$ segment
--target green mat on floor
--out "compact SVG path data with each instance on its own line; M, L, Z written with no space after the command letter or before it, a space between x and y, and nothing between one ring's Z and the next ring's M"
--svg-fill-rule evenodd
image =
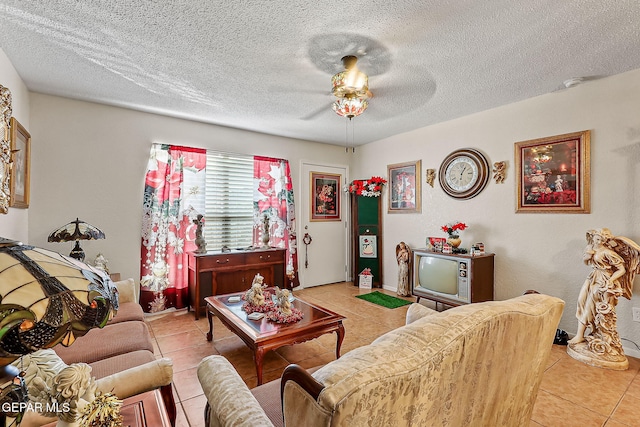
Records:
M384 294L378 291L376 291L369 293L360 295L356 295L356 298L359 298L387 308L397 308L406 305L412 304L412 301L402 299L392 296Z

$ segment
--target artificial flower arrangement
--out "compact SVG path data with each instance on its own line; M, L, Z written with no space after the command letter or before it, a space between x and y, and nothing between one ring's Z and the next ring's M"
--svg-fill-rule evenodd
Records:
M368 276L372 275L371 270L370 268L366 268L359 274L362 275Z
M355 193L356 195L368 197L377 197L381 196L382 186L387 182L383 177L374 176L367 180L354 180L348 187L348 191L351 193Z
M464 223L457 221L456 222L450 223L447 224L441 227L442 230L447 233L450 237L457 236L459 235L459 231L462 231L469 227Z

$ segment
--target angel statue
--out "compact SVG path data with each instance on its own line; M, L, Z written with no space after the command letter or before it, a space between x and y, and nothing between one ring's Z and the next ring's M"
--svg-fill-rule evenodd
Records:
M253 280L251 288L247 291L246 296L246 301L250 304L254 306L262 306L265 302L265 297L263 292L264 284L263 285L264 278L260 274L256 274Z
M289 300L290 293L289 290L285 289L280 290L277 286L276 288L276 298L277 302L276 304L279 308L280 312L284 315L287 316L292 314L291 304Z
M91 367L84 363L74 363L63 369L56 375L46 381L38 376L33 379L33 384L30 388L30 396L32 400L40 403L42 408L52 412L46 412L42 415L58 417L57 427L75 427L79 425L79 419L85 406L95 400L96 386L95 380L91 375Z
M409 269L410 249L408 245L404 242L400 242L396 247L396 257L398 265L398 275L397 294L401 296L410 296L409 273Z
M578 320L578 330L574 338L569 341L567 351L570 356L589 365L616 370L627 370L628 361L623 351L620 337L617 331L616 305L620 296L631 299L634 276L640 272L640 246L626 237L612 235L608 228L587 231L586 235L587 243L584 253L583 259L586 264L591 266L592 270L585 281L578 297L576 316Z

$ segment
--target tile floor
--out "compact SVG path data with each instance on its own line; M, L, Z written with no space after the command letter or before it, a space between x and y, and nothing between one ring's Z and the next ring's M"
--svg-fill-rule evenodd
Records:
M529 427L605 426L609 427L640 426L640 359L630 358L630 368L625 371L611 371L588 366L566 355L566 347L554 345L542 383ZM196 375L197 365L204 356L215 354L223 355L233 364L249 387L256 387L256 375L251 353L241 340L224 327L218 320L214 319L214 342L207 342L205 336L209 326L205 315L196 321L193 312L179 311L147 317L153 337L156 355L174 359L174 389L178 411L177 427L204 427L203 411L206 401ZM369 290L361 290L350 283L339 283L295 291L296 296L339 313L347 317L344 323L346 333L342 348L342 353L369 343L382 334L403 324L407 306L391 310L351 297ZM289 363L296 363L306 368L317 366L334 360L336 339L335 333L301 344L283 347L266 355L264 365L264 382L278 378Z

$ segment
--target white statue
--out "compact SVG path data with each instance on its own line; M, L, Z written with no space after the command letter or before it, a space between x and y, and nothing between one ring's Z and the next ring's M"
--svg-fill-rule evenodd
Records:
M253 280L251 288L247 291L246 296L246 301L250 304L254 306L262 306L265 302L265 297L263 291L264 286L263 282L265 278L259 274L256 274Z
M569 341L567 352L574 358L590 365L617 370L624 370L628 368L628 361L623 351L621 342L617 329L616 305L620 296L631 299L634 276L640 272L640 246L626 237L612 235L608 228L587 231L587 244L583 259L585 263L591 266L592 270L582 286L578 299L576 315L578 322L578 330L574 338Z
M44 413L43 415L58 417L57 427L74 427L79 425L78 420L84 407L95 399L96 385L95 380L91 375L91 367L84 363L75 363L63 369L56 375L46 381L39 376L34 378L30 393L31 399L42 404L42 407L56 412Z
M108 262L108 261L101 252L96 257L94 261L94 266L98 269L102 270L109 274L109 271L107 266Z
M281 290L276 286L276 304L279 308L279 310L283 315L288 316L292 314L291 305L289 299L290 295L290 291L286 289Z

